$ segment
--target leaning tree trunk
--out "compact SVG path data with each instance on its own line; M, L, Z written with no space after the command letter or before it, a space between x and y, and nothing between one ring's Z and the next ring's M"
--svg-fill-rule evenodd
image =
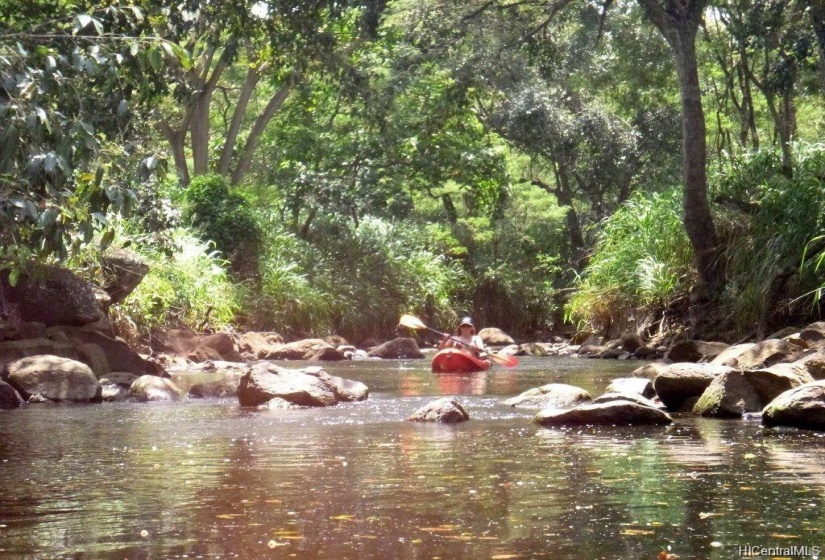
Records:
M684 194L683 199L684 225L693 249L695 262L702 286L710 294L719 291L725 279L718 253L718 241L708 199L708 187L706 167L707 152L704 114L702 105L695 45L696 35L703 16L706 0L638 0L648 16L669 43L674 56L680 91L682 113Z

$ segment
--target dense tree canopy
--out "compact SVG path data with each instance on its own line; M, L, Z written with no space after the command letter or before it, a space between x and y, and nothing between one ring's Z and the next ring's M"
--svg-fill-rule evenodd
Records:
M348 330L364 338L378 333L359 323L359 316L387 330L387 319L363 311L377 305L390 314L414 309L444 320L461 311L525 332L557 327L566 296L576 278L588 278L587 293L629 291L634 278L647 282L643 302L652 317L696 288L719 303L744 297L736 265L756 222L747 209L765 202L766 191L731 180L754 151L778 155L790 192L813 176L798 160L799 140L817 141L821 133L825 12L818 1L721 2L656 0L595 4L571 0L291 2L277 1L92 3L38 0L26 3L0 2L0 265L14 274L32 262L76 258L85 244L133 243L158 259L174 254L184 241L164 245L161 254L148 249L173 228L189 228L211 244L238 280L239 320L300 332ZM681 220L684 235L658 234L674 243L670 250L623 251L617 240L636 230L625 208L650 208L649 213ZM798 245L763 273L768 279L817 254L820 224L805 222L804 230L786 236ZM647 271L616 282L594 273L609 248L636 259L627 266ZM783 280L766 305L770 309L816 285L816 273L801 274L799 286ZM424 293L402 279L413 271L436 279ZM616 315L577 302L585 320ZM682 196L675 214L655 205L673 204L674 186ZM141 213L124 221L116 216L137 205ZM685 271L685 254L692 254L693 269ZM366 275L359 262L377 271Z

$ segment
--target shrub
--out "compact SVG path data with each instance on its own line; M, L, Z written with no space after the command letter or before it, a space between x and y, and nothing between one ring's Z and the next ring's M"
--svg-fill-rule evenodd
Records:
M738 330L749 331L759 323L765 313L777 313L776 323L808 320L812 305L817 305L823 283L820 267L821 255L813 249L820 244L817 239L825 233L825 145L799 143L794 146L795 159L792 178L782 171L781 156L777 151L765 150L730 160L727 167L717 178L717 190L722 198L734 202L726 211L722 223L729 238L725 253L729 280L723 301ZM776 295L777 301L771 301L771 292L782 287ZM784 278L788 279L782 286L776 285Z
M566 310L569 318L599 331L615 335L628 328L644 329L671 302L686 295L694 275L691 263L691 249L681 219L681 189L674 188L661 193L645 194L637 193L621 206L618 211L603 222L603 228L588 264L577 282L577 291L570 301Z
M120 330L119 334L124 337L146 341L152 330L156 329L186 326L196 329L212 328L217 329L225 327L232 323L239 308L240 295L238 288L228 276L226 262L222 260L209 244L196 238L187 229L180 228L170 231L171 244L177 249L171 256L147 244L141 244L138 237L129 247L145 258L151 269L133 293L122 303L112 308L113 317Z
M188 204L187 215L193 225L199 228L204 239L213 242L215 247L232 265L233 270L245 277L250 278L256 276L263 233L257 219L244 197L230 189L225 178L219 175L210 174L194 177L186 190L185 197Z

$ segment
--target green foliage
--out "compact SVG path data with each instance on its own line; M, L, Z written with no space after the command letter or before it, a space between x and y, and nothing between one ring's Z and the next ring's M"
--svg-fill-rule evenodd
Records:
M246 199L236 192L232 191L224 177L212 174L195 177L187 188L185 194L191 223L200 230L203 238L214 243L216 249L222 253L232 264L234 270L250 278L256 273L262 235L262 230Z
M817 303L822 286L821 255L812 248L820 245L818 239L825 231L825 145L797 143L794 149L796 156L792 179L784 173L779 151L767 150L733 159L718 179L718 191L722 197L733 202L721 222L727 226L731 239L726 252L729 282L725 295L730 314L739 328L744 331L757 324L767 303L766 298L776 277L791 273L792 279L782 297L784 305L779 314L788 317L804 317L810 310L809 304Z
M211 250L209 244L198 239L185 229L177 229L170 232L171 242L177 249L171 257L147 245L134 244L130 247L144 257L149 265L150 271L138 287L116 310L119 320L131 324L137 332L146 335L151 329L184 326L206 328L222 328L232 323L239 309L240 295L238 287L227 274L226 264L215 251Z
M208 243L199 239L188 229L179 227L165 231L163 243L158 243L154 235L141 233L142 227L138 221L113 218L108 224L114 233L112 243L116 246L126 246L140 256L149 267L149 271L137 288L122 302L111 307L109 312L118 335L134 343L147 343L153 330L183 327L198 329L220 329L233 324L242 300L243 290L227 274L227 264ZM99 262L100 244L87 245L66 263L90 281L103 283Z
M603 228L589 262L577 283L577 291L570 300L567 309L568 316L575 321L600 331L610 332L630 326L645 327L644 322L657 314L673 301L686 295L693 277L690 246L681 223L680 189L671 189L658 194L636 194L603 222Z
M251 315L244 319L260 328L270 328L294 336L340 334L356 343L369 338L383 338L394 331L400 314L413 312L439 323L450 324L454 318L455 293L463 287L465 278L459 268L426 248L428 241L424 230L368 217L354 230L339 222L325 220L317 226L324 231L313 244L275 226L268 228L267 252L263 257L261 291L250 304Z
M275 222L266 227L265 250L261 257L260 290L248 295L242 320L252 328L263 330L272 330L295 336L329 332L333 297L318 285L316 277L326 274L323 254L311 244L286 231Z
M142 86L140 71L150 50L136 39L145 20L139 8L108 7L90 15L81 11L86 6L69 3L35 1L24 3L7 3L1 7L4 30L0 37L0 247L0 266L14 267L55 257L64 259L93 238L96 228L106 223L105 213L129 210L135 198L132 186L152 173L163 169L158 159L145 158L137 138L142 125L140 119L133 119L134 102L152 97L152 88Z

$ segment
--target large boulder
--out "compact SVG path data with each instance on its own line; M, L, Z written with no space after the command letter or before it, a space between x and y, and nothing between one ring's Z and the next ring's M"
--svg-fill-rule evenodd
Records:
M724 364L742 370L746 370L767 367L779 363L796 361L805 351L804 347L786 340L770 339L749 346L741 344L743 351L735 355L729 354Z
M783 392L815 380L806 370L795 363L779 363L772 366L755 370L744 371L744 375L747 380L754 388L765 406Z
M420 359L424 357L415 339L406 337L401 337L389 341L369 350L368 357L375 357L385 359Z
M630 377L628 378L617 378L613 379L605 390L605 393L625 393L638 394L650 399L655 396L655 392L652 381L646 377Z
M82 362L50 355L39 355L26 357L8 364L5 380L20 393L23 398L27 400L35 394L51 401L90 402L100 396L101 388L97 378L89 367Z
M84 361L81 353L76 346L68 342L60 342L47 338L30 339L7 341L0 343L0 364L5 365L26 357L42 355L51 355L79 361Z
M813 377L814 380L820 380L825 379L825 351L819 351L806 355L793 363L800 367Z
M459 402L446 397L434 401L427 404L413 412L407 420L421 422L458 423L466 421L470 419L469 415Z
M129 392L129 398L139 402L155 402L180 401L185 400L186 396L184 392L168 378L163 378L151 375L144 375L135 380L130 387Z
M280 334L272 332L264 332L250 331L240 335L238 342L238 349L244 355L254 359L264 359L273 352L276 348L284 343L284 339Z
M714 378L704 391L693 408L693 413L700 416L722 418L740 418L745 412L755 412L760 410L765 406L755 389L747 380L743 372L737 371L727 371Z
M285 344L279 345L266 355L264 359L275 360L309 360L321 350L328 348L333 349L335 348L323 339L305 339Z
M18 392L12 386L5 382L0 380L0 409L8 410L20 407L25 402Z
M153 337L152 345L154 350L162 353L185 357L189 360L198 363L210 361L224 361L239 362L244 361L236 347L234 339L227 333L213 333L199 335L187 329L172 329L165 332L156 333Z
M44 276L39 280L22 275L14 287L10 285L7 273L2 274L0 278L5 304L16 306L22 320L42 323L47 326L62 325L80 326L97 321L102 313L97 303L93 286L65 268L54 266L48 266L43 269Z
M825 345L825 322L817 322L809 325L802 330L799 334L799 338L806 343L810 347L822 350Z
M664 425L672 423L672 418L665 412L660 409L621 399L607 402L583 404L567 410L545 409L539 412L535 417L535 421L542 426L584 425Z
M66 326L48 328L47 334L49 338L74 345L86 359L82 360L94 363L95 373L99 376L114 371L131 373L139 376L146 375L166 376L166 372L156 363L143 358L128 346L123 340L111 337L101 332L82 328ZM105 361L105 366L100 364L93 347L99 348ZM98 368L105 368L105 371L98 371Z
M732 345L726 348L709 362L716 365L721 365L736 368L738 367L738 361L739 357L756 346L756 343L744 343Z
M797 387L781 394L764 408L762 418L763 426L788 426L821 431L825 430L825 381L820 380Z
M635 333L626 333L621 336L620 341L621 348L630 353L634 354L637 350L645 345L644 341L641 336Z
M111 246L100 256L100 262L103 279L102 287L109 296L112 304L120 303L137 287L149 271L149 267L141 256L127 249Z
M234 339L228 333L220 332L219 333L207 334L197 337L195 350L196 356L199 351L212 357L209 359L214 359L233 362L242 362L243 359L237 349ZM200 362L205 360L196 360Z
M660 399L670 411L679 410L685 401L693 397L699 397L718 375L734 370L728 367L704 363L677 363L669 365L657 375L654 381L654 388Z
M694 414L708 417L727 418L739 418L745 414L758 412L779 395L788 390L813 381L812 377L801 368L792 364L783 363L759 370L737 371L723 373L715 378L701 396L693 408Z
M674 344L670 347L665 355L666 359L674 363L683 362L690 362L694 363L703 362L708 362L712 360L730 345L720 342L712 342L696 340L683 340Z
M486 346L506 346L515 343L514 339L509 335L500 329L492 326L479 330L478 335Z
M260 406L274 399L279 399L298 406L331 406L343 401L355 401L367 398L368 388L362 383L331 376L319 368L312 367L301 370L291 370L269 363L254 364L241 378L237 392L238 399L241 406L255 407Z
M581 388L567 384L551 383L540 387L528 390L515 397L505 400L503 404L515 407L534 408L544 409L549 408L569 408L592 400L590 393Z

